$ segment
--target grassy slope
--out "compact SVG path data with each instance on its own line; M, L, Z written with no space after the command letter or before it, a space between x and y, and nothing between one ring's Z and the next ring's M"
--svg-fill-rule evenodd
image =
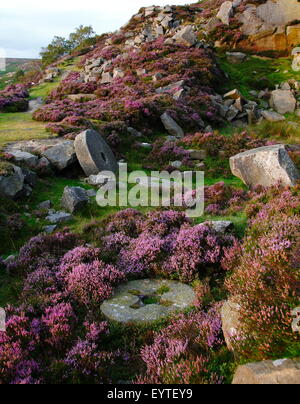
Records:
M8 73L15 72L24 65L24 63L30 62L34 60L35 59L12 59L8 58L7 60L6 58L6 70L4 71L0 71L0 90L1 90L7 85L11 82L11 77L10 79L7 75Z

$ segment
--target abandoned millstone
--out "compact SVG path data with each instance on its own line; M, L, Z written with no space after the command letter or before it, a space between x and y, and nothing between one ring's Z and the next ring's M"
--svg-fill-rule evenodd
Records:
M115 290L113 298L104 302L101 306L101 311L108 319L123 323L139 323L152 322L168 316L173 313L182 311L191 306L195 300L195 291L189 286L175 281L146 279L134 281L128 283L120 286Z
M56 145L48 149L42 153L43 157L47 158L50 162L57 170L61 171L68 167L76 162L76 155L74 147L74 141L66 141Z
M240 305L230 299L224 303L222 307L221 312L222 327L223 333L227 346L230 351L234 351L233 343L235 339L239 337L239 333L241 328L240 317Z
M68 187L65 187L61 203L63 208L64 208L69 212L73 214L83 209L87 206L89 199L86 190L80 187L72 187L66 186Z
M169 134L176 137L176 138L180 138L184 137L184 132L183 130L171 116L166 112L160 117L165 128Z
M296 385L300 384L300 360L296 358L297 359L281 359L274 361L271 360L239 366L235 374L232 384L237 385L241 384L245 385L250 384L259 385L263 385L267 384L272 385Z
M278 145L268 146L255 149L238 154L230 159L230 164L232 173L243 181L247 185L252 188L261 185L267 187L276 185L280 182L284 186L295 186L300 179L300 175L289 155L286 149L285 145L280 144Z
M117 174L118 169L118 165L115 156L110 148L104 140L99 133L93 130L86 130L77 136L75 140L75 149L77 157L81 166L83 170L87 176L96 175L100 172L105 171L109 171Z
M297 102L292 91L288 90L276 90L272 92L270 102L270 106L276 110L279 114L293 113L295 111Z
M56 212L52 213L48 216L46 218L47 221L54 224L58 224L67 222L73 219L73 217L71 214L64 212Z
M12 199L18 197L21 193L24 187L24 176L21 168L17 166L12 165L11 168L11 173L10 173L6 176L0 176L0 195L1 197L12 198Z

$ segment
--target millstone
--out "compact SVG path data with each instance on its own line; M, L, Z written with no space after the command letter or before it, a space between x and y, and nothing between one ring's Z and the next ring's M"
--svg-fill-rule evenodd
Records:
M168 316L173 313L182 311L193 305L196 296L193 289L189 286L176 281L160 280L153 280L148 279L133 281L115 288L114 297L106 301L101 305L101 311L108 319L123 323L139 323L152 322Z
M97 131L91 130L86 130L77 136L74 144L77 157L82 168L87 176L93 175L97 175L100 171L108 171L116 173L118 169L118 165L115 157L112 151L105 141Z

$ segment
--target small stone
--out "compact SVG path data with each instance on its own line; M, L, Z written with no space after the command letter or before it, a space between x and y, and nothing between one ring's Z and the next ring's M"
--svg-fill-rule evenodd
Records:
M37 204L37 209L42 210L47 210L51 209L52 205L52 202L50 200L46 200L48 201L45 201L41 203L38 206Z
M73 217L71 214L64 212L56 212L46 217L46 220L50 222L51 223L58 224L67 222L73 219Z
M236 90L233 90L229 92L224 95L224 99L229 99L236 100L240 98L242 98L242 96L239 90L235 89Z
M207 154L206 150L189 150L188 152L191 159L194 160L205 160L207 158Z
M261 111L261 115L262 115L264 119L270 122L278 122L286 120L284 119L286 118L282 115L277 113L278 112L267 110L263 111Z
M165 128L169 134L176 137L176 138L180 138L184 137L184 132L183 130L171 116L166 112L160 117Z
M171 166L177 169L181 168L182 166L182 162L180 161L174 161L170 163Z
M51 234L57 229L57 225L48 225L50 226L45 226L43 229L45 233L50 234Z
M240 305L229 299L230 300L226 301L222 307L221 311L222 327L223 333L227 346L230 351L234 351L233 342L234 338L238 337L241 328L240 315L240 309L241 309Z
M85 189L84 189L80 187L65 187L61 203L63 208L64 208L72 214L84 209L87 206L88 202L88 197Z
M243 62L247 59L247 55L243 53L239 52L228 52L226 53L228 62L232 63L233 64L239 64Z

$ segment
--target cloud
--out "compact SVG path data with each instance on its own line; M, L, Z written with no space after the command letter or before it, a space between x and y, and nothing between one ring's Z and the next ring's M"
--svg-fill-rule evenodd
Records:
M8 57L38 57L41 48L51 42L52 38L56 35L61 36L66 36L81 24L86 25L92 25L95 31L99 34L116 30L126 23L132 15L138 11L140 7L145 6L153 5L153 0L130 0L128 3L123 0L100 1L96 2L91 0L80 1L70 0L53 0L45 4L39 0L14 0L12 8L9 2L5 2L1 7L0 24L0 47L4 48ZM156 0L154 3L161 6L169 4L171 2L160 0ZM177 0L177 4L193 3L191 2Z

